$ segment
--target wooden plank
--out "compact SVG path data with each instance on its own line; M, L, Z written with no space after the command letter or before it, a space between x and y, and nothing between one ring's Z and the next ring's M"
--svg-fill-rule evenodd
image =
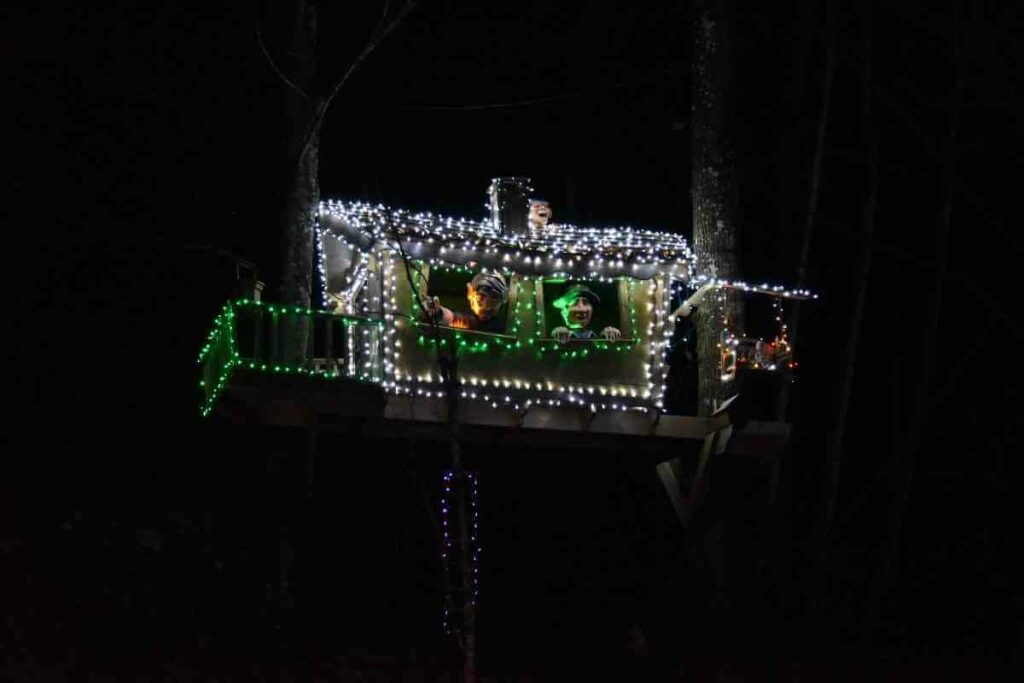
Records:
M469 424L481 426L515 428L520 427L521 421L520 413L509 407L503 407L493 408L488 404L476 401L461 401L459 407L460 416L463 421Z
M447 422L447 406L444 398L428 398L417 396L397 395L387 397L384 408L383 415L384 419L401 420L408 420L426 422Z
M506 316L506 322L505 329L506 333L510 329L518 301L518 297L521 278L518 273L513 273L508 280L509 288L509 296L505 306Z
M728 422L726 418L719 417L713 418L690 416L661 415L655 427L654 436L673 438L703 439L710 433L725 426Z
M324 340L324 357L328 364L332 363L334 359L333 354L333 332L335 323L333 317L323 317L323 324L325 325Z
M670 461L658 464L657 472L664 486L681 524L685 527L703 500L706 487L706 477L710 460L714 456L722 454L728 445L734 429L727 411L738 396L734 396L724 402L713 414L707 425L710 431L705 436L698 456L695 471L685 496L682 492L683 485L680 459L676 458Z
M725 451L729 455L757 456L771 457L783 448L790 437L791 425L785 423L769 422L752 422L747 423L742 429L737 430L731 439Z
M630 312L630 282L624 278L617 281L617 295L619 306L619 323L618 328L623 338L628 338L630 342L635 333L632 327Z
M684 526L688 524L696 509L703 500L705 488L705 478L709 461L716 447L720 432L715 432L705 437L698 458L697 466L688 493L683 502L683 512L681 519Z
M590 410L575 408L548 408L536 406L531 406L524 415L522 425L525 429L574 431L587 431L591 418Z
M648 436L653 436L655 419L653 415L645 412L633 411L607 410L609 411L599 411L593 418L589 426L590 431L594 433L625 434Z
M537 313L535 319L540 321L540 336L546 339L549 335L548 326L545 311L545 304L543 290L543 280L539 278L534 280L534 303Z
M680 461L678 457L674 459L656 464L656 469L658 476L666 490L672 505L680 522L685 525L687 518L686 505L682 493L682 485L680 473Z
M462 401L462 424L468 429L477 431L481 440L543 444L547 447L582 447L603 450L625 449L638 455L647 443L655 452L680 440L704 440L702 451L714 445L714 450L702 456L705 464L697 466L701 474L712 457L723 449L726 455L743 455L767 459L775 455L788 437L790 426L784 424L751 422L726 442L722 437L730 426L727 414L712 418L664 415L657 419L639 412L599 411L595 414L585 409L535 406L523 413L507 407L494 408L481 402ZM339 425L362 420L376 420L389 424L394 436L411 433L419 423L427 432L443 439L447 433L447 406L444 398L385 394L379 386L342 379L328 381L297 375L275 375L239 368L232 376L226 391L261 415L265 406L277 404L271 413L288 415L296 423L294 402L300 402L317 421ZM677 470L676 479L683 477Z
M308 405L301 401L284 398L268 402L261 412L261 417L264 422L278 426L297 427L309 427L315 423L314 416Z

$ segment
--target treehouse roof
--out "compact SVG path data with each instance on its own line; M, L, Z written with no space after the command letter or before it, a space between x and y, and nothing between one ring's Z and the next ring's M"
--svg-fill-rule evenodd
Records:
M477 221L428 213L415 213L378 204L332 201L322 202L320 208L320 234L325 243L329 261L331 249L326 243L328 238L341 240L365 253L381 247L404 250L411 258L464 266L509 270L525 275L605 279L626 276L638 279L647 279L662 274L686 281L692 276L695 258L685 238L673 233L627 227L587 228L564 224L525 234L503 234L490 219Z

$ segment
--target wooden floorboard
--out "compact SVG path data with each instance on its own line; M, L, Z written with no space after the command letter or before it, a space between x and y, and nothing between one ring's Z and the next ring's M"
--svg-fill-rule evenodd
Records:
M259 372L241 371L234 374L214 413L231 422L259 422L270 425L305 427L360 434L369 437L447 440L451 434L445 399L386 395L378 385L291 375L269 375ZM727 413L712 418L689 416L651 415L637 411L592 411L576 408L532 407L525 412L468 401L460 403L460 438L469 443L491 444L498 438L502 444L555 449L635 452L640 454L669 453L683 441L695 443L730 424ZM727 453L768 458L781 449L790 434L787 423L752 422L734 430Z

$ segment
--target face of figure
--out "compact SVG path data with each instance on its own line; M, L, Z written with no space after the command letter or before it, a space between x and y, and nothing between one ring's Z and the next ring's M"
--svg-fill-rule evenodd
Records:
M578 297L571 305L563 310L563 315L566 325L571 329L576 330L583 329L589 326L593 316L593 305L586 297Z
M473 313L481 320L487 320L496 314L503 304L501 297L494 293L489 289L478 289L469 283L467 297L469 305Z
M532 225L542 228L546 228L551 218L552 214L550 206L547 202L535 202L530 204L529 221Z

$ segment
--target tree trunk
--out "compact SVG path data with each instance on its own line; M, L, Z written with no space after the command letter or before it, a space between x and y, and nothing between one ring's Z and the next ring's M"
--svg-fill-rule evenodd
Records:
M731 0L703 0L699 3L695 29L693 91L692 205L693 209L693 239L698 261L698 272L720 279L733 279L739 274L734 155L730 139L730 125L734 103L734 72L732 54L732 38L735 9ZM699 395L698 414L709 415L721 401L734 390L721 380L721 336L725 327L737 333L743 329L743 302L735 291L717 290L706 297L703 307L697 310Z
M318 3L314 0L294 0L290 40L290 55L295 65L290 74L290 87L286 91L285 113L287 126L285 180L282 214L282 258L280 298L282 304L308 307L311 300L314 228L319 201L318 168L319 123L316 117L317 108L311 98L318 67L316 54L318 23ZM307 136L311 125L315 127L313 140L306 145Z
M282 267L280 302L285 305L309 308L314 304L312 295L316 223L320 198L318 178L319 124L316 124L307 150L288 164L294 169L286 191L282 220ZM285 362L290 365L303 365L309 355L311 319L303 314L295 318L295 332L285 353ZM292 130L300 135L301 131Z
M282 255L279 300L281 304L309 308L312 302L315 228L319 204L318 172L320 120L317 116L320 101L314 91L317 74L318 4L315 0L294 0L291 17L289 58L294 67L287 76L280 75L289 86L286 91L285 116L287 131L282 183L283 197L280 220L281 250ZM309 335L309 319L299 316L290 346L285 352L285 361L290 364L301 364L306 360Z
M864 196L858 273L856 277L857 286L850 318L849 329L840 367L840 378L834 424L829 437L824 485L824 504L819 528L821 543L825 545L835 514L843 446L856 361L871 268L872 244L875 228L875 215L879 185L878 134L874 123L872 101L872 61L874 16L873 4L870 0L864 4L862 24L863 48L863 72L861 88L862 120L862 140L868 160L868 174Z
M280 304L309 308L312 301L312 271L314 264L314 250L315 228L319 203L318 162L319 130L315 130L306 152L298 157L291 157L289 161L292 171L285 194L282 218L282 267ZM305 126L300 124L294 132L300 145L304 138Z

